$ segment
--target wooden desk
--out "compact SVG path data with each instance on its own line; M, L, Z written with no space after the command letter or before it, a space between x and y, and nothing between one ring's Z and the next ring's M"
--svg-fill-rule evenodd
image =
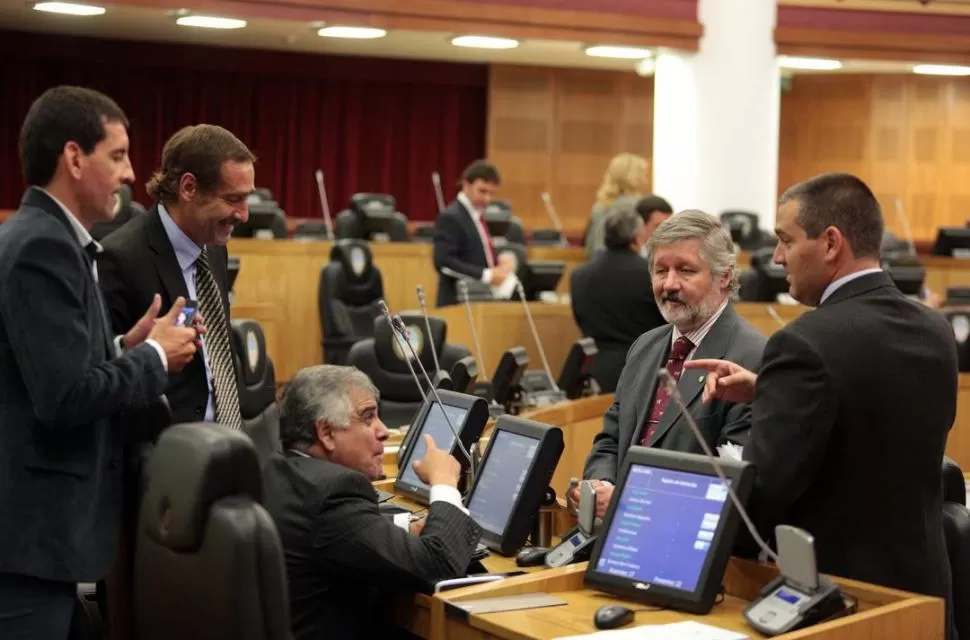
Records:
M433 621L448 640L496 638L512 640L545 639L592 633L596 631L592 623L593 613L604 604L622 602L622 599L584 588L583 581L586 563L510 579L497 583L441 594L435 598L447 603L497 596L539 592L546 592L566 600L568 605L529 610L464 616L451 607L444 607L444 622ZM853 581L836 578L836 583L847 593L859 600L859 613L779 637L794 640L844 640L873 639L942 640L944 636L944 604L942 599L913 594ZM637 613L635 625L662 624L692 619L702 623L743 633L752 638L764 637L745 623L741 611L756 595L759 589L777 575L776 568L733 558L729 563L724 580L726 596L707 616L697 616L668 610ZM631 603L626 603L632 608L643 608Z

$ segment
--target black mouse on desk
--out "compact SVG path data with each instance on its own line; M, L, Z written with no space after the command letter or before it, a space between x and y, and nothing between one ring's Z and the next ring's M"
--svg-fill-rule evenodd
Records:
M534 547L526 547L520 550L516 556L516 565L522 567L531 567L543 565L550 549L543 547Z
M628 624L634 621L635 615L634 611L626 607L618 605L604 605L598 609L594 615L594 624L597 629L614 629Z

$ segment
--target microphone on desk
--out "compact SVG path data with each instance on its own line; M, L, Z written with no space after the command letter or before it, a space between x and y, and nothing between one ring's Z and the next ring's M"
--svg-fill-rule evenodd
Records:
M781 327L785 327L787 323L782 319L778 313L770 303L766 307L766 311L769 316Z
M905 235L905 239L908 245L910 255L913 256L917 255L914 238L911 231L908 217L905 212L901 198L897 196L894 201L897 214L903 225L903 230Z
M435 366L434 387L438 388L444 381L448 383L447 389L453 389L451 382L451 378L448 372L443 372L440 367L440 363L431 330L424 289L423 285L418 284L416 288L418 299L424 321L429 342Z
M402 344L402 352L403 358L409 370L411 375L415 382L423 401L427 401L427 395L414 369L411 359L407 354L403 352L404 348ZM394 339L400 341L392 322L389 310L384 300L380 299L378 304L382 314L386 317L391 328Z
M547 214L553 224L554 229L562 234L562 226L559 218L552 203L550 194L547 192L542 192L541 197Z
M334 233L326 191L324 183L324 174L319 168L315 173L315 178L319 196L321 203L325 226L327 231L327 240L334 240Z
M549 365L530 309L527 300L523 285L517 281L516 286L521 301L534 339L546 374L550 382L553 392L557 394L562 394L562 392L553 376Z
M431 175L434 190L438 207L439 213L445 210L445 204L441 185L440 174L435 170Z
M473 317L468 291L467 282L459 278L457 285L459 296L465 307L469 325L471 332L478 362L479 373L483 381L488 381L489 378L484 359L475 323Z

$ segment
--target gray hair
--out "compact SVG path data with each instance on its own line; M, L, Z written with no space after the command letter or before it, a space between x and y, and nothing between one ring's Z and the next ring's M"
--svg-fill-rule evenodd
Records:
M345 429L350 426L353 408L350 401L350 389L357 388L379 397L379 392L367 375L354 367L331 365L315 365L300 370L287 385L282 395L280 413L280 438L283 449L316 442L316 424L320 419L335 429Z
M701 239L701 257L717 279L730 273L729 291L735 294L739 289L739 278L735 246L728 231L716 217L699 210L686 210L672 216L659 225L647 244L647 259L652 271L654 254L658 247L694 239Z
M615 249L628 248L633 241L642 230L644 226L644 220L638 213L636 209L637 200L633 198L621 197L609 208L604 224L604 243L607 249Z

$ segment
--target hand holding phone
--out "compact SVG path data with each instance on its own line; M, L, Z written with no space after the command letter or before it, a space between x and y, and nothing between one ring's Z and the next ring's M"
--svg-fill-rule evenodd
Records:
M198 309L198 301L190 300L186 302L181 313L177 316L175 324L178 327L191 327Z

